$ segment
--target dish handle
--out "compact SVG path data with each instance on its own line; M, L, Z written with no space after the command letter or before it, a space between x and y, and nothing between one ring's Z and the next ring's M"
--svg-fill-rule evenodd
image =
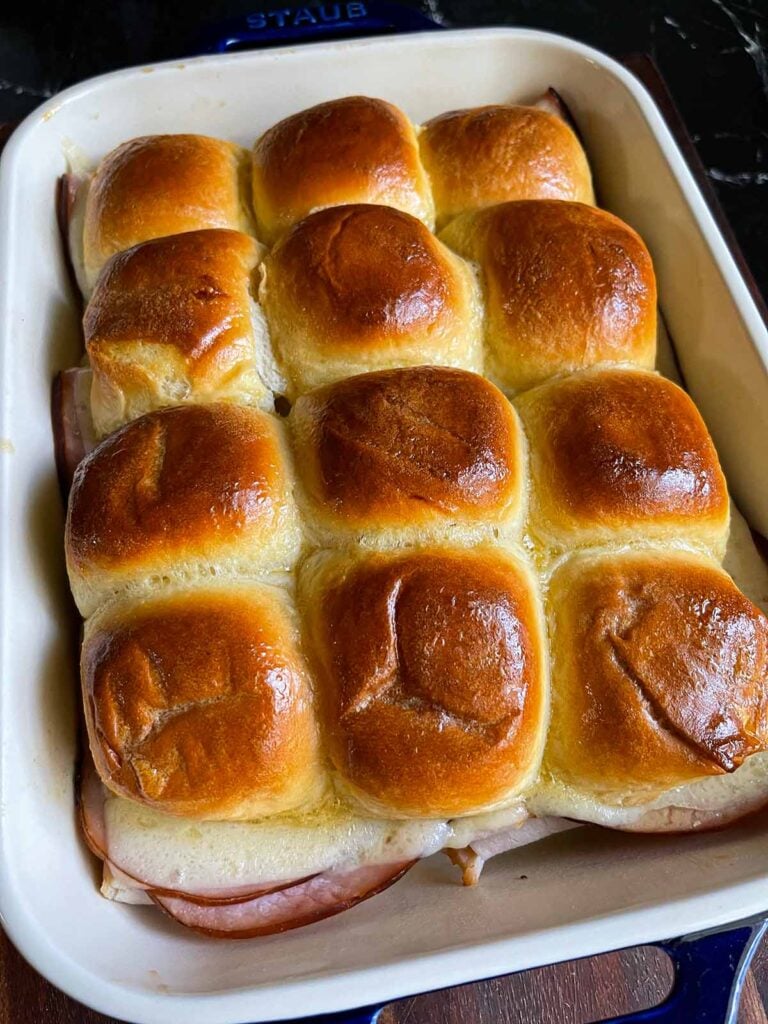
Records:
M670 956L674 969L674 982L670 993L665 1001L654 1007L601 1022L601 1024L736 1024L741 993L750 963L768 928L768 919L754 924L744 924L731 929L652 943ZM305 1024L376 1024L383 1007L370 1007L343 1013L309 1018Z
M325 3L311 6L256 10L205 28L195 50L202 53L223 53L237 50L327 39L346 38L439 29L440 25L420 11L383 0L358 0L358 2Z
M611 1019L610 1024L736 1024L740 999L747 972L754 955L768 929L768 919L754 924L745 924L731 929L654 943L670 957L674 968L673 986L666 1000L655 1007Z

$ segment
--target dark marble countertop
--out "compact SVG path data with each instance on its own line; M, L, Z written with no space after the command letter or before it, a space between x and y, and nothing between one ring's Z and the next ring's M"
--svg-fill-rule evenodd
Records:
M760 288L768 294L768 0L497 0L427 0L407 3L449 26L518 25L560 32L618 56L640 51L653 55L675 99ZM89 0L73 3L29 1L8 6L0 16L0 120L18 120L49 96L76 81L116 68L193 54L201 26L269 5L228 0L152 2L148 0L124 0L108 4Z

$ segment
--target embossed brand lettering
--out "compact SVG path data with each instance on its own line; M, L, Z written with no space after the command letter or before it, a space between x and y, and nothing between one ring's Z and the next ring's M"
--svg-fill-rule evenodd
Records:
M319 23L330 23L364 17L368 14L366 4L361 2L351 2L343 4L323 4L318 6L276 10L264 12L252 12L246 16L246 24L250 30L259 30L271 28L299 27L303 25L315 25Z
M301 8L296 11L293 18L293 25L297 26L303 24L317 24L317 19L313 13L307 8Z

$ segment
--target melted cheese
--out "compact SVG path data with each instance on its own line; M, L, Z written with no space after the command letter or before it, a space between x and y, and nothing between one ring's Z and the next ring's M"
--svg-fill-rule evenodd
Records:
M110 794L104 805L109 858L124 872L138 880L157 887L190 891L266 884L296 879L328 870L361 865L386 864L428 856L441 848L451 832L446 821L394 821L359 818L337 805L309 815L248 822L192 821L168 815Z
M691 828L717 823L718 816L746 814L768 801L768 753L760 753L749 758L733 774L712 776L666 791L654 799L642 804L626 805L602 802L593 794L577 790L562 783L542 780L527 800L530 811L538 816L548 815L568 817L613 828L634 828L652 827L661 831L684 827L687 818ZM667 811L694 812L664 815L653 813Z

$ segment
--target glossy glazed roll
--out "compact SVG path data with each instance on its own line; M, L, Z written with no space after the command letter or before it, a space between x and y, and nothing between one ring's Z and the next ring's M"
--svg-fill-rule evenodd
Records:
M443 113L424 124L419 139L421 157L431 182L438 230L459 214L513 200L555 199L594 203L591 175L586 156L575 133L562 117L535 106L511 105L491 105Z
M547 657L536 585L525 565L497 547L466 550L432 547L397 554L321 553L304 565L299 599L305 620L310 656L315 664L323 730L339 788L373 813L403 817L459 816L512 803L537 774L546 727L548 700Z
M70 492L65 539L68 571L73 594L83 616L89 616L110 596L125 589L136 592L213 575L231 576L290 570L298 556L301 540L297 512L294 504L292 471L279 420L263 412L233 405L184 406L153 413L132 422L105 440L79 466Z
M516 400L530 445L531 491L528 530L542 556L582 546L650 540L680 540L706 548L719 558L724 554L729 528L729 502L726 484L712 440L694 403L680 387L655 373L625 369L597 369L560 378L527 392Z
M291 608L281 591L253 584L232 582L224 585L170 592L148 600L111 603L86 623L81 662L85 711L90 747L100 777L114 793L164 811L190 818L247 819L294 810L314 803L324 791L325 777L319 756L309 677L298 646L298 633Z
M271 244L288 228L314 210L339 204L372 203L391 206L416 216L431 228L434 223L434 211L429 183L421 164L414 127L402 111L386 101L360 96L351 96L322 103L288 117L267 130L256 142L253 153L253 202L260 236Z
M583 554L568 560L552 579L548 598L552 644L552 716L543 769L546 808L566 816L612 824L613 817L627 828L626 809L682 803L686 797L683 788L711 777L722 778L726 796L739 801L738 789L729 778L746 759L768 748L768 621L712 559L685 552L648 550Z
M294 227L265 259L260 298L266 312L275 351L292 395L363 371L426 363L481 370L482 362L480 299L475 280L467 265L439 242L419 219L384 205L339 206L312 214Z
M274 379L265 325L252 296L253 276L262 250L250 236L227 230L192 231L144 243L113 256L100 275L83 320L86 347L93 371L92 414L100 436L153 409L184 403L226 400L272 408L272 396L264 381Z
M139 137L121 144L104 158L93 175L79 189L71 236L71 249L74 266L85 295L89 294L102 267L111 256L144 241L197 229L223 228L252 232L249 190L249 160L247 151L231 143L200 135L178 134Z
M526 467L523 435L514 409L498 389L483 377L460 370L426 366L364 374L337 382L298 398L289 418L301 485L299 496L308 532L320 543L335 545L355 542L380 547L438 539L468 543L502 533L511 538L519 533L526 492Z
M452 249L480 266L486 305L485 333L488 375L503 387L514 392L529 388L559 373L571 372L604 363L623 363L652 368L656 349L656 282L650 255L637 232L608 212L578 203L543 200L507 203L457 218L439 235Z

